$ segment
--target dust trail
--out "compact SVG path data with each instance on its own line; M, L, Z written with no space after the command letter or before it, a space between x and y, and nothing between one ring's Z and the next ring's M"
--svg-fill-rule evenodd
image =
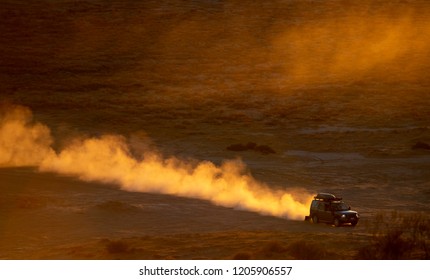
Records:
M282 191L272 189L267 185L254 179L248 172L244 163L239 160L228 160L219 166L207 161L195 163L186 162L175 157L165 158L153 151L145 152L141 159L132 156L129 145L124 137L116 135L107 135L97 138L78 139L68 146L57 153L51 148L52 140L48 127L32 121L31 112L27 109L20 107L15 107L1 115L0 128L1 150L0 166L17 166L32 165L37 166L41 172L53 172L75 176L83 180L117 184L124 190L128 191L160 193L208 200L217 205L247 210L269 215L294 219L301 219L307 214L310 196L306 194L306 199L298 202L292 194Z
M7 105L0 104L0 166L22 166L37 165L53 151L50 147L53 141L48 127L39 123L32 123L32 112L27 108L19 106Z
M288 28L274 36L272 43L273 49L270 55L273 61L285 61L284 71L291 83L304 84L313 84L323 82L339 82L372 79L383 81L418 81L426 77L430 42L430 22L428 18L428 9L408 8L392 5L387 5L377 8L364 1L362 5L350 7L346 5L340 9L336 9L337 13L332 15L327 10L328 15L322 16L316 20L310 20L299 25Z

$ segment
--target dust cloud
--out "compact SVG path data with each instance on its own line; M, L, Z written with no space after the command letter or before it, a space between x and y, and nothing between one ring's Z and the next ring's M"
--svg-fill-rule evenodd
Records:
M294 95L296 88L328 83L339 85L363 81L378 82L412 82L414 86L428 85L430 69L430 10L427 1L283 1L245 1L232 0L218 1L145 1L83 1L76 5L68 1L50 5L38 4L29 8L12 4L4 12L4 24L0 26L5 47L1 49L6 66L4 84L14 102L53 112L88 128L95 124L94 111L106 118L124 115L110 123L108 131L117 131L118 126L123 127L124 119L140 128L141 117L132 121L125 117L142 111L136 104L142 105L152 120L170 110L166 119L172 119L176 112L190 116L191 108L199 107L208 100L219 106L213 111L219 117L219 110L228 114L228 121L236 120L233 114L251 104L276 122L283 116L300 119L335 119L337 114L353 123L372 110L378 121L392 118L393 111L397 119L416 111L415 119L425 120L427 108L416 109L422 101L409 97L416 93L392 87L381 87L385 98L369 98L363 94L357 99L345 101L345 107L318 106L336 95L348 96L349 91L330 90L327 99L321 90L308 99L306 107L274 99L272 108L266 98L260 103L243 101L253 99L257 94L270 95L277 93ZM219 166L209 162L191 162L173 157L166 157L150 149L138 156L132 151L128 138L116 135L107 135L95 138L76 139L62 149L53 149L54 140L47 126L32 121L30 112L27 108L14 107L1 113L0 166L36 166L41 170L76 176L84 180L116 183L126 190L163 193L205 199L219 205L250 210L300 220L307 211L307 198L297 201L295 196L254 180L241 160L228 160ZM69 108L87 110L87 115L67 112ZM402 106L407 98L413 99L413 106ZM387 112L388 118L379 117L382 106ZM177 110L176 104L187 105ZM159 99L169 100L168 106ZM426 97L427 89L419 94ZM23 13L10 13L17 9Z
M77 4L65 1L34 4L31 8L11 6L3 11L4 24L0 28L6 47L1 49L7 70L7 86L13 91L23 83L23 72L29 75L27 87L39 90L53 89L77 95L101 90L132 91L137 88L143 92L155 92L161 96L173 91L175 95L197 94L221 96L239 92L263 92L270 96L275 91L288 95L291 89L322 84L348 84L357 82L388 83L408 82L427 85L430 61L430 6L427 1L387 1L293 0L249 1L227 0L219 1L150 0L146 1L82 1ZM14 9L23 10L21 16L9 16Z
M3 105L0 104L0 166L25 166L38 165L53 151L50 147L53 141L48 127L42 124L32 122L32 114L29 109L21 106Z
M209 75L218 89L223 92L226 83L237 89L248 87L271 89L280 87L284 89L290 86L319 84L324 83L347 83L359 81L395 82L402 81L426 81L430 56L430 11L425 3L406 1L395 3L388 1L348 1L347 5L344 1L271 1L267 4L257 3L243 5L243 1L229 0L212 3L213 10L203 7L192 9L183 8L182 13L168 9L174 16L168 20L155 15L142 25L142 29L133 35L145 41L151 41L153 45L145 44L147 53L156 53L163 57L180 59L190 58L187 64L174 68L167 64L163 64L163 69L156 70L174 77L181 74L173 72L178 69L185 77L177 77L178 81L183 83L189 77L200 77L202 73ZM149 38L149 31L154 25L158 27L158 22L163 22L166 27L160 29L156 39ZM130 42L129 33L118 41L126 48L131 46L123 42Z
M253 178L246 168L245 164L239 160L227 160L219 166L208 161L196 162L188 162L174 157L164 158L158 153L154 151L148 151L139 159L132 155L126 138L118 135L105 135L97 138L77 139L69 145L57 152L51 147L53 140L48 127L44 125L33 121L31 111L18 105L6 109L2 108L0 123L0 166L37 166L41 172L55 172L59 174L75 176L82 180L116 184L126 191L159 193L207 200L217 205L257 212L262 214L293 219L301 219L307 214L309 202L311 195L302 195L299 200L293 194L275 189Z
M273 38L273 50L270 60L283 62L285 75L291 83L300 84L312 84L324 82L349 82L372 79L382 81L415 81L425 78L426 61L429 61L430 37L430 21L423 13L410 8L387 8L381 12L365 4L357 10L356 7L346 8L333 17L328 17L290 27Z

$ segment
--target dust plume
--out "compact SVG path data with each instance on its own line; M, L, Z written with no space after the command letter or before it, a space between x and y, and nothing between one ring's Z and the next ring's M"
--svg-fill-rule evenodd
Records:
M9 105L0 105L0 166L24 166L37 165L53 151L50 147L53 141L50 132L49 128L42 124L32 122L32 112L25 107Z
M280 33L273 39L273 51L271 55L272 61L279 61L284 64L284 72L287 78L293 83L302 83L339 82L372 79L382 81L416 81L426 77L426 66L429 59L430 35L430 21L421 13L413 9L392 8L381 11L365 5L359 9L347 9L334 16L307 22L303 24L291 27Z
M269 186L254 179L240 160L228 160L219 166L207 161L193 163L184 161L174 157L164 158L158 153L151 151L145 152L139 160L132 154L126 138L118 135L105 135L97 138L77 139L59 152L55 152L51 147L52 141L49 130L46 126L32 121L31 112L27 109L20 107L16 107L11 110L1 114L0 129L2 155L0 164L4 166L17 166L32 165L37 166L41 172L54 172L67 175L75 176L82 180L116 184L127 191L160 193L207 200L217 205L252 211L267 215L296 219L301 219L307 214L310 195L306 195L305 199L298 201L292 194L273 189Z
M152 91L165 94L195 95L220 95L241 92L289 93L290 88L330 83L379 82L385 83L412 82L427 85L430 68L430 6L428 1L418 0L389 1L385 0L323 0L295 0L245 1L241 0L203 1L167 0L125 1L43 1L30 6L22 5L2 9L0 29L3 41L1 52L7 74L3 77L6 88L14 89L23 86L43 90L73 92L73 96L105 90L120 91L132 91L140 87L136 94ZM21 74L29 75L30 84L25 82ZM15 10L21 11L13 16Z

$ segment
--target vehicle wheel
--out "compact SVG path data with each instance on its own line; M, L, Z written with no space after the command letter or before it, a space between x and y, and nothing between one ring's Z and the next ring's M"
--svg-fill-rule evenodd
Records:
M351 223L352 226L356 226L357 225L357 221Z
M319 220L317 216L315 214L312 218L313 223L317 224L318 222L319 224Z
M338 218L336 218L335 217L334 222L335 227L339 227L341 224Z

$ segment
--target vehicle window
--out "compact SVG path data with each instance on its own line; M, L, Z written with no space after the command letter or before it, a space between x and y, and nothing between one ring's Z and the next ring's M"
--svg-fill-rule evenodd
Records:
M318 205L317 201L313 200L315 201L312 201L311 206L312 209L317 209Z
M332 209L335 211L342 211L347 210L349 209L348 205L347 205L344 203L335 203L337 204L332 204Z
M321 203L318 205L318 210L323 211L325 211L326 205L327 204Z

